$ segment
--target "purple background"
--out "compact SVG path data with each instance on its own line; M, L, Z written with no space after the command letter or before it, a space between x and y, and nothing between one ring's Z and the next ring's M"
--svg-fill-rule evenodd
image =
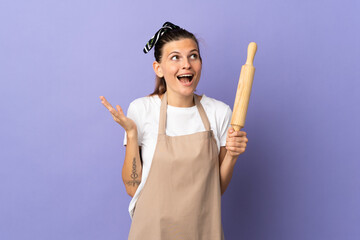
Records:
M143 46L165 21L171 21L193 32L200 40L203 63L202 77L197 92L223 101L232 107L241 66L245 63L247 44L253 40L259 45L254 64L256 70L245 130L249 139L247 150L238 160L231 183L222 199L225 239L278 240L360 239L360 186L359 107L360 1L281 0L221 1L118 1L112 0L22 1L0 1L0 78L1 82L0 169L0 239L74 240L127 239L130 223L128 205L131 199L126 193L121 175L125 149L122 145L124 130L114 122L98 98L102 94L114 105L119 104L126 110L131 101L152 92L154 85L154 74L152 69L153 53L146 55L142 52Z

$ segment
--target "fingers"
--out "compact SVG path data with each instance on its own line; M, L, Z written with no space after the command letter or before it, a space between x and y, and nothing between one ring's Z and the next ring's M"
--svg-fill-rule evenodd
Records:
M226 148L229 153L230 154L234 156L235 155L239 155L245 152L245 150L247 146L247 144L243 142L239 143L240 142L226 142Z
M234 156L239 155L245 152L245 148L246 150L248 140L246 136L246 132L242 131L235 131L230 126L226 140L226 149L230 152L228 153Z
M234 131L231 126L228 131L227 138L233 139L234 137L235 139L235 141L239 141L238 138L242 138L241 139L240 141L244 141L246 142L248 141L247 136L246 138L247 133L243 131Z
M230 129L229 130L228 135L233 137L234 136L239 136L242 137L240 136L245 136L248 134L246 132L242 131L234 131Z
M120 105L116 105L115 108L108 102L104 96L100 96L101 102L109 111L111 114L114 120L125 128L124 125L126 122L127 118L123 112L122 107L121 109Z
M244 136L227 136L226 141L233 142L243 142L247 143L248 142L248 138Z
M237 142L248 142L248 138L246 137L240 137L236 136L236 137L227 136L226 141Z
M228 134L230 134L234 132L235 131L233 127L231 125L228 129Z
M232 156L237 156L245 152L246 150L246 148L242 148L230 147L226 147L227 153L231 155Z
M121 115L123 115L124 114L122 108L121 109L120 105L116 105L116 108Z
M226 147L242 148L246 148L247 144L246 142L237 142L227 141L226 143Z
M108 102L104 96L100 96L101 101L104 106L109 110L111 114L118 118L122 117L122 115L124 115L122 108L118 105L116 105L116 109Z
M101 102L109 111L112 109L114 109L111 105L105 98L104 96L100 96Z
M241 154L245 152L245 148L228 147L226 145L226 147L227 151L231 154L233 155L237 155Z

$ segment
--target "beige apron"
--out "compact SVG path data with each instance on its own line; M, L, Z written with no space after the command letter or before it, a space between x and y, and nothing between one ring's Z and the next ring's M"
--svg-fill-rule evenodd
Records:
M194 95L194 99L206 131L180 136L166 136L167 92L163 96L161 103L157 144L147 179L136 203L129 234L128 240L225 240L221 220L221 195L219 169L219 161L217 145L206 114L198 98Z

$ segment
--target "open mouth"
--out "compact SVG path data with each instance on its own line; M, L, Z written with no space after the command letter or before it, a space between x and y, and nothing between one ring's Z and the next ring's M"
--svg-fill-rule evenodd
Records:
M181 82L187 84L185 83L190 83L192 80L194 76L193 74L185 74L177 76L178 80Z

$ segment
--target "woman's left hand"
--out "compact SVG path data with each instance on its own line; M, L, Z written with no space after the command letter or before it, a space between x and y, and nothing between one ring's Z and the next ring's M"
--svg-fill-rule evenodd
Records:
M240 154L244 153L247 145L248 140L246 136L246 132L242 131L235 131L232 126L228 130L227 138L226 140L226 144L227 154L230 154L232 157L237 158Z

